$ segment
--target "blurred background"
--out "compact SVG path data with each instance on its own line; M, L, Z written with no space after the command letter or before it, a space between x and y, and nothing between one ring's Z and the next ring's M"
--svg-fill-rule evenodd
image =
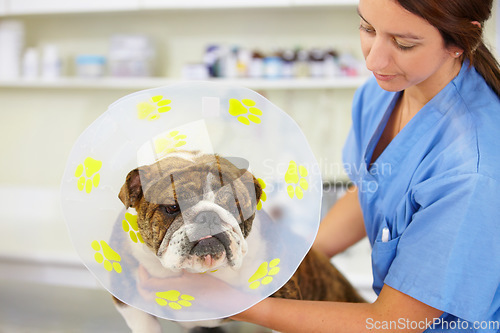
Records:
M258 91L293 117L305 134L320 165L325 185L323 213L342 195L347 179L342 170L341 149L349 128L351 100L355 91L368 77L359 48L357 0L21 0L0 0L0 321L0 332L127 332L125 324L113 308L110 298L81 263L71 243L60 208L59 185L69 152L76 139L114 101L135 91L169 84L184 80L214 80L247 87ZM370 250L366 240L332 260L368 299L375 299L371 291ZM486 36L493 48L497 44L496 14L486 27ZM256 326L231 326L230 331L265 332ZM167 332L175 332L178 328L167 323Z

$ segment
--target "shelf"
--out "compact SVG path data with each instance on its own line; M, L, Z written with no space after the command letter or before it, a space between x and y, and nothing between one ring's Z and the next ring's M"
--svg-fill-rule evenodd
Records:
M219 9L262 8L276 8L327 7L354 6L358 5L358 0L245 0L215 0L211 1L197 0L179 0L175 1L155 0L90 0L85 2L77 1L47 0L42 3L35 0L0 0L0 16L45 15L57 14L109 12L161 10L196 10Z
M158 87L186 81L178 79L161 78L113 78L91 79L65 78L54 80L32 79L6 80L0 80L0 88L38 88L61 89L105 89L114 90L127 89L138 90ZM209 81L227 85L243 86L251 89L274 90L303 90L326 89L354 89L360 86L366 81L367 77L341 77L329 79L314 79L310 78L296 79L212 79Z

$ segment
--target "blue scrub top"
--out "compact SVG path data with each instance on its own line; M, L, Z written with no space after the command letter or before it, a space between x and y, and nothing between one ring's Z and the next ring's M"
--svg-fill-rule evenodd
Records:
M446 313L440 318L442 325L433 326L425 332L498 332L500 317L500 100L474 68L465 62L458 76L421 109L392 141L371 167L369 163L375 148L397 100L401 93L383 91L373 78L356 92L353 104L353 124L343 151L345 168L351 180L357 185L367 233L372 246L373 287L377 295L385 284Z

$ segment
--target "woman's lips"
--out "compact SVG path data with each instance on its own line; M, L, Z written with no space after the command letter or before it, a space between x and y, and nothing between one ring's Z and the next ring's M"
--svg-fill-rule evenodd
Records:
M373 72L374 75L377 80L384 81L389 81L395 78L397 76L395 75L386 75Z

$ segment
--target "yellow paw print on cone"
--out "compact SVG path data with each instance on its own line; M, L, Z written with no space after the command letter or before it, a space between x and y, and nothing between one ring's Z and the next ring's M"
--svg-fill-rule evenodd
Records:
M285 175L285 180L288 185L287 188L287 192L290 198L293 198L295 195L298 199L302 199L304 195L304 191L308 189L309 185L305 177L307 177L308 173L307 169L303 165L297 166L296 161L290 161L288 169Z
M125 218L122 222L122 227L125 232L128 233L131 239L134 243L141 242L139 243L144 243L143 239L138 229L137 216L129 213L125 213Z
M100 174L98 173L102 166L102 161L97 160L90 157L87 157L84 161L84 163L78 165L75 171L75 177L78 178L77 185L78 189L81 191L85 190L86 193L91 193L92 189L98 187L100 182Z
M256 103L255 101L248 99L239 100L235 99L230 99L229 104L230 104L229 109L229 114L236 117L238 121L246 125L250 125L252 122L258 124L262 123L260 117L258 116L262 116L262 111L255 107Z
M169 105L172 101L168 99L164 99L162 95L152 96L149 101L137 104L137 114L139 119L146 119L150 121L156 120L160 118L160 114L170 111L171 107Z
M122 268L120 262L122 257L110 247L106 242L102 240L100 241L94 240L91 245L96 252L94 258L97 263L103 263L105 269L110 272L114 270L118 273L122 273Z
M257 180L260 185L262 189L262 192L261 197L258 203L257 204L257 210L261 210L262 209L262 205L267 199L267 195L265 191L263 190L266 188L266 184L265 183L262 179L258 178Z
M161 306L168 306L174 310L180 310L184 308L192 306L192 302L195 298L189 295L185 295L176 290L171 290L163 292L156 292L156 302Z
M156 155L159 159L167 154L175 151L182 146L186 145L186 140L187 136L182 134L178 131L172 131L167 134L155 140L154 144L155 150Z
M262 285L266 285L272 282L274 278L272 277L279 273L280 269L278 266L280 262L280 258L276 258L269 262L265 262L261 264L257 270L248 281L250 289L256 289Z

